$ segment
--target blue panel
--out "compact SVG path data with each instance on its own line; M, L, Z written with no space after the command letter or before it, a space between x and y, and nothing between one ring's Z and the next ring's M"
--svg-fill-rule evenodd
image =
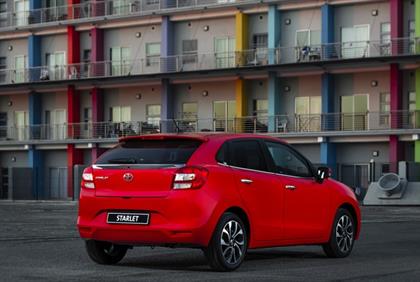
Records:
M322 17L322 23L321 40L322 44L333 43L334 43L334 7L328 4L324 4L321 9Z
M38 0L29 0L29 9L31 10L40 9L42 4L42 1Z
M33 174L32 176L33 190L32 192L35 199L43 199L46 195L45 191L46 191L44 180L43 157L43 155L41 151L31 148L28 152L28 167L32 168L32 172Z
M280 31L281 27L280 18L280 13L278 9L277 10L277 5L271 5L269 6L268 17L268 29L267 27L268 32L268 36L269 60L269 64L273 64L276 62L275 57L276 59L276 54L275 49L279 47L280 47Z
M169 120L175 119L174 118L174 98L173 94L171 90L171 87L169 79L162 79L161 94L161 111L162 129L161 127L162 132L170 132L173 130L174 126L173 122Z
M281 94L279 90L280 89L279 80L277 76L276 72L269 72L268 77L268 104L269 126L269 132L276 132L276 116L280 114L281 101Z
M34 69L32 68L41 66L41 38L40 36L30 35L28 38L28 63L30 70L29 77L31 82L32 81L37 81L40 79L40 75L41 73L39 67L38 69Z
M168 16L162 16L161 33L161 57L163 57L163 61L161 61L161 71L164 72L172 71L176 71L175 66L176 68L175 57L168 57L174 55L174 30L173 23Z
M326 142L321 143L320 152L320 156L321 162L323 165L327 165L328 167L332 169L332 177L336 177L337 166L336 159L336 145L328 141Z
M335 42L334 33L335 32L334 27L334 7L330 5L326 4L324 4L321 8L322 19L321 38L321 43L324 44L334 43ZM333 56L335 51L333 47L334 46L328 45L324 47L324 57L328 58L329 57Z
M43 197L44 193L43 188L44 190L43 159L42 152L33 148L28 151L28 166L33 169L33 177L32 181L33 185L33 193L34 197ZM42 111L41 98L40 94L35 92L30 92L28 101L29 105L28 107L29 117L29 123L31 126L30 134L31 139L40 140L41 128L32 125L40 125L41 121Z

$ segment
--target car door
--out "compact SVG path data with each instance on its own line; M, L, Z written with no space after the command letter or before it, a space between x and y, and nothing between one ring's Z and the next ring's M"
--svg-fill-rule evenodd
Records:
M303 239L307 240L319 238L325 233L327 212L328 212L329 196L328 187L316 181L313 175L313 170L309 162L300 154L288 145L278 142L264 141L267 154L272 158L272 169L281 185L284 195L282 205L283 209L282 226L282 240L295 242L299 242Z
M255 241L268 241L279 240L281 233L281 205L284 191L280 187L277 176L269 172L265 156L262 150L262 145L259 140L251 139L239 139L228 143L228 163L232 169L240 196L244 203L249 214Z

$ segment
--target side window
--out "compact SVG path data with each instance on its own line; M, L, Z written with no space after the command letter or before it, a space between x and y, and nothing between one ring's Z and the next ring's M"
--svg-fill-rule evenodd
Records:
M265 141L269 152L273 160L275 167L276 172L278 173L295 176L308 177L312 176L312 174L306 163L291 149L285 145L278 143L273 142Z
M225 142L220 148L217 153L216 156L216 161L223 164L227 164L227 142Z
M267 171L267 166L264 159L263 154L258 141L254 140L243 140L239 141L234 141L229 144L229 165L244 168L263 171Z

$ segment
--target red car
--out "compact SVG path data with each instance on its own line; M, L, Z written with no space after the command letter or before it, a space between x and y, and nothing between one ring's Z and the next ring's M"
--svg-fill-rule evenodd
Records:
M347 186L329 178L329 169L324 167L316 169L308 160L290 146L276 138L257 135L221 134L158 134L123 138L116 147L103 154L93 165L85 169L82 177L79 213L77 224L81 237L86 240L86 248L91 259L100 264L115 264L124 257L128 249L134 246L157 246L202 248L212 268L222 271L234 270L241 264L248 249L290 245L313 244L322 245L327 257L345 257L349 255L360 232L360 210L354 194Z

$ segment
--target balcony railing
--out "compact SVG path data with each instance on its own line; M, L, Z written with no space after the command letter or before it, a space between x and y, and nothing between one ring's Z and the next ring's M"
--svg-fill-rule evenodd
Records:
M120 122L79 123L67 124L19 126L0 127L0 141L7 141L64 141L79 139L83 140L97 140L112 139L127 136L165 132L224 132L235 133L288 134L305 136L311 133L322 135L328 132L339 135L345 132L353 134L382 132L386 134L387 131L400 133L411 132L420 133L420 111L397 111L393 112L338 113L318 114L300 114L269 116L255 116L236 118L207 118L142 121Z
M274 49L261 48L236 52L211 53L199 54L177 55L166 57L159 57L153 56L134 60L116 61L106 61L65 65L45 66L20 69L6 69L0 70L0 84L11 84L33 82L82 79L89 78L104 78L148 74L171 73L176 72L238 68L310 62L323 62L337 60L346 60L371 57L376 58L395 56L406 56L420 54L420 48L414 48L420 46L420 38L402 38L391 40L388 45L375 41L364 42L364 45L359 42L336 43L316 46L302 47L282 47Z
M0 28L23 27L32 25L66 21L73 21L91 19L99 17L116 18L131 16L137 16L146 15L163 11L182 9L188 9L208 7L224 5L230 5L257 2L260 2L256 0L174 0L170 1L156 0L121 0L117 1L109 0L103 1L90 1L78 4L60 6L37 9L29 11L0 13Z

